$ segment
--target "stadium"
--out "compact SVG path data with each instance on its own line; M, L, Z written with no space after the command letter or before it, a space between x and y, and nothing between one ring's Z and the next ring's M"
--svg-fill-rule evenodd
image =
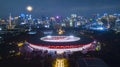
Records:
M83 35L79 35L75 36L71 35L63 35L65 34L59 35L53 35L55 34L41 36L41 34L35 34L33 35L34 34L30 35L30 36L27 40L28 43L30 47L34 50L39 50L46 51L46 49L49 53L52 52L57 52L55 53L60 54L66 52L73 52L77 51L86 52L91 50L95 50L96 42L94 39Z

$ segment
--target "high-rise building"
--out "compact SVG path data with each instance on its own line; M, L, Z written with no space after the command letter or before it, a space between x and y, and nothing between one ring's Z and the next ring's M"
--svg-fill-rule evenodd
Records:
M118 19L116 20L114 29L116 32L120 32L120 18L116 18Z
M8 29L11 29L12 24L11 26L11 22L12 16L11 18L11 14L10 12L8 23Z
M15 23L16 23L14 18L12 18L11 13L10 13L7 26L7 29L14 29L16 25Z

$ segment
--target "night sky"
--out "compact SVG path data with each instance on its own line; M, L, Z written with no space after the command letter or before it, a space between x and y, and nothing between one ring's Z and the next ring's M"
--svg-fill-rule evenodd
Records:
M85 15L97 13L120 13L120 0L0 0L0 17L8 16L10 12L13 16L19 15L21 13L29 14L30 13L35 16L37 17L42 15L51 16L57 15L64 16L72 14L70 13L75 13L81 15L85 16L83 15ZM33 7L33 11L31 12L27 11L26 9L27 5L28 7L29 5Z

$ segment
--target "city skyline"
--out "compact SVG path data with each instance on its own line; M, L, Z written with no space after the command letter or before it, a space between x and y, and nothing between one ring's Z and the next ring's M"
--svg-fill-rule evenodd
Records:
M120 1L116 0L0 0L0 65L5 67L6 66L13 66L17 64L17 66L25 66L27 65L31 67L39 66L40 67L120 67L119 60L120 62L120 7L119 5Z
M10 13L14 16L21 14L19 13L31 14L36 17L39 17L40 15L51 16L57 15L64 16L72 14L70 13L75 13L80 15L84 15L86 16L87 14L102 13L119 13L120 9L119 3L120 1L118 0L69 0L71 1L67 0L34 0L36 1L29 0L21 1L23 0L18 1L14 0L6 1L8 0L2 0L0 3L0 9L1 9L0 13L0 17L4 17L9 16L9 12ZM34 9L30 12L25 8L28 6L32 6L33 8Z

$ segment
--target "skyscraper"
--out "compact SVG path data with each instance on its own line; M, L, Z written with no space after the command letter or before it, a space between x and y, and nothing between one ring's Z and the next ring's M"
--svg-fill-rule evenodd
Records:
M12 24L11 26L11 22L12 16L11 18L11 14L10 12L8 23L8 29L11 29Z

